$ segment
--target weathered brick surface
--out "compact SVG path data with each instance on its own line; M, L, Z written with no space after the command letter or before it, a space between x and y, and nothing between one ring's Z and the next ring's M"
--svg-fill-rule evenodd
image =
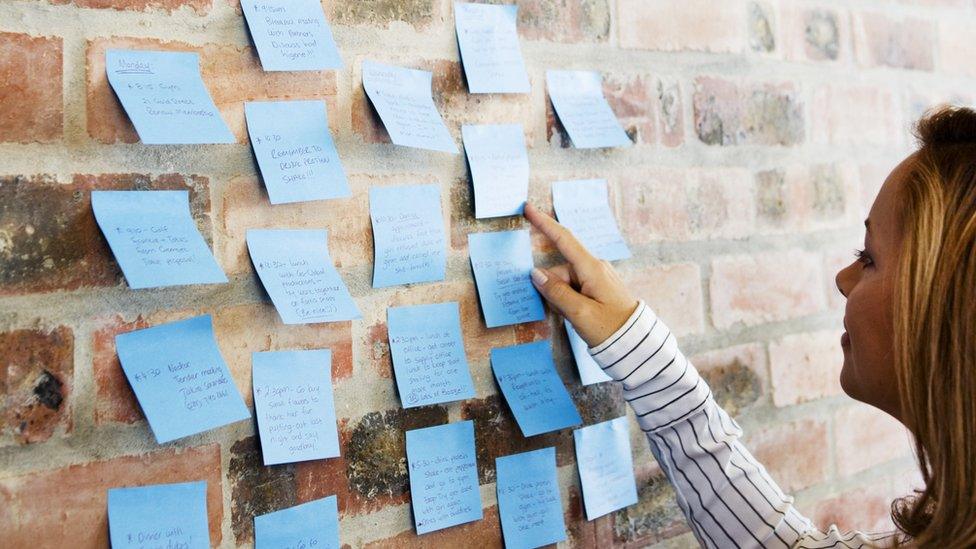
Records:
M826 450L829 446L827 422L817 419L806 419L787 423L752 433L748 433L745 439L756 459L762 463L772 477L785 492L791 493L822 482L827 479L830 464L822 452L808 452L798 451L804 448L820 448Z
M918 70L932 70L934 66L934 47L936 43L935 26L932 22L918 18L893 18L877 12L861 12L854 15L853 31L856 59L862 66L871 67L883 66L896 68Z
M667 51L691 50L717 52L735 52L743 49L746 42L745 12L739 2L714 3L703 0L620 0L617 7L625 16L620 18L619 30L621 46L627 48ZM705 12L708 16L702 17Z
M4 84L0 89L0 141L25 143L34 142L48 143L61 139L63 128L62 83L62 39L58 37L39 37L23 34L0 32L0 79Z
M795 146L803 140L805 128L803 106L794 86L789 83L747 85L711 77L701 77L695 80L694 105L695 129L699 140L708 145L734 145L745 144Z
M192 10L198 15L205 15L210 9L214 0L51 0L56 4L73 4L81 8L127 10L136 11L159 10L166 12L171 12L186 7Z
M900 422L880 411L861 404L855 404L837 411L834 415L834 433L838 474L848 476L853 475L894 458L911 456L913 450L909 433ZM846 448L856 447L858 452L843 451Z
M828 396L840 394L839 376L843 361L843 353L840 347L840 331L835 331L789 335L770 343L769 348L773 401L776 406L788 406Z

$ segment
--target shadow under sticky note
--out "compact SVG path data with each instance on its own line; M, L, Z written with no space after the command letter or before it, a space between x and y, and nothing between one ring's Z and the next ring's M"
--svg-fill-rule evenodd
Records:
M342 62L330 28L324 16L322 5L319 0L247 0L240 3L264 71L309 71L342 68Z
M295 549L340 549L337 496L329 496L267 514L255 516L254 521L255 549L280 549L284 548Z
M574 437L577 460L587 518L591 520L636 503L638 499L634 474L628 424L628 420L626 416L574 430Z
M370 187L370 215L374 239L374 263L373 288L404 284L445 280L446 254L447 241L444 221L441 208L440 191L437 185Z
M555 448L547 448L496 458L497 479L496 491L505 547L512 549L531 549L563 541L567 538L558 481Z
M210 549L205 480L185 483L165 484L109 489L107 495L110 544L113 549L143 549L149 547L177 547L187 549Z
M602 82L599 73L587 71L559 71L549 70L546 75L549 97L558 116L576 148L628 147L633 144L622 127L606 100L602 90Z
M524 436L528 437L578 425L582 420L571 397L556 370L552 358L552 348L549 340L491 349L491 366L503 394Z
M530 280L533 266L530 237L528 230L470 233L468 239L470 260L485 321L488 328L541 320L546 317L540 296Z
M458 43L469 91L473 94L490 93L530 93L530 84L520 49L516 23L517 23L518 5L496 5L455 2L455 24Z

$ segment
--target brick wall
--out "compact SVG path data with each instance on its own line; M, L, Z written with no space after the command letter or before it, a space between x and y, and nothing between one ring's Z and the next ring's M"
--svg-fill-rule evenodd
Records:
M6 0L0 7L0 531L16 545L102 547L107 540L105 490L112 486L206 478L212 541L220 546L249 545L253 516L331 493L338 495L344 544L380 547L501 544L494 492L494 457L527 449L555 445L571 546L690 546L694 543L643 438L632 430L641 499L637 505L590 523L584 520L569 431L524 440L494 386L487 358L491 347L552 337L559 369L588 423L624 413L619 391L609 385L580 388L559 319L489 330L481 322L465 249L467 232L521 226L520 219L475 221L463 157L393 147L364 98L359 66L364 57L434 70L435 100L459 143L460 123L518 121L525 125L532 169L530 199L548 209L552 180L604 176L610 181L613 206L636 257L619 265L623 276L671 324L723 403L747 430L747 442L808 515L820 522L867 528L884 526L888 500L917 481L906 437L888 418L842 396L836 379L841 356L837 345L843 301L833 288L833 275L861 239L860 221L886 173L911 147L907 126L925 107L941 101L973 102L976 11L973 0L724 0L521 0L520 33L534 91L526 96L472 97L465 92L448 0L330 0L324 3L347 67L333 73L262 73L236 0ZM250 399L250 351L331 347L342 458L263 468L252 424L245 422L158 447L117 364L113 334L201 313L213 313L218 343L242 392ZM193 213L232 282L226 285L130 292L95 224L89 201L92 189L189 189ZM117 45L200 51L204 80L239 142L235 145L143 147L106 83L102 52ZM353 194L348 199L271 207L264 196L244 129L242 101L272 98L324 98ZM285 327L263 294L245 253L246 227L329 227L331 252L365 316L362 321ZM395 395L384 318L387 305L457 300L478 397L468 402L403 411ZM443 284L370 290L372 243L367 207L367 188L386 181L439 183L450 215L448 278ZM464 418L475 418L485 520L418 538L412 533L403 430ZM545 98L546 68L599 69L605 74L605 90L636 147L606 151L573 150ZM537 262L554 261L552 248L535 239Z

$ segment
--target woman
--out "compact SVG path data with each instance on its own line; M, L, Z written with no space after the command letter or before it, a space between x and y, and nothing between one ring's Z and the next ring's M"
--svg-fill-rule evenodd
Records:
M859 532L821 531L803 517L740 442L741 428L713 400L709 388L680 351L670 330L642 301L634 298L607 262L593 258L566 229L534 207L526 206L525 217L554 242L568 263L553 268L533 270L533 282L553 308L570 320L606 373L619 382L667 477L675 486L678 501L700 544L706 547L861 547L903 545L944 548L976 546L976 209L976 111L948 107L922 119L916 129L921 148L903 161L886 179L867 218L864 249L856 253L856 260L836 275L837 287L847 300L841 344L844 360L840 381L847 395L883 410L903 423L913 435L925 488L892 504L892 519L901 532L879 536Z

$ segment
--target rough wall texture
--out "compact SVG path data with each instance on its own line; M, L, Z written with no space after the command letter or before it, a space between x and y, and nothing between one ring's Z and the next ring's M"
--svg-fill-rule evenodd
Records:
M906 436L889 419L842 396L836 379L841 357L837 342L843 305L832 278L861 238L860 221L887 172L911 146L907 126L925 107L944 100L971 103L976 80L972 34L976 13L972 0L753 0L521 0L520 33L534 91L523 97L468 96L459 66L450 3L446 0L329 0L324 5L348 68L332 73L262 73L236 0L10 0L0 3L0 528L6 547L106 546L105 490L110 486L207 479L212 542L220 547L251 544L252 516L330 493L339 495L342 541L350 546L500 545L492 461L500 455L553 444L557 451L570 546L690 546L694 544L645 442L634 428L633 445L640 486L640 504L590 523L584 520L569 431L524 440L498 393L487 364L490 347L552 337L559 369L588 423L608 419L625 411L619 392L610 386L580 388L559 319L488 331L480 320L465 244L468 231L521 226L521 220L474 221L464 157L394 148L363 97L359 65L364 57L434 70L435 99L457 139L462 122L523 122L532 164L530 199L548 209L551 181L603 176L610 181L615 212L637 257L620 265L622 274L672 326L723 402L737 416L755 453L815 521L869 529L886 525L887 502L917 482ZM115 357L114 334L204 312L214 314L218 342L241 390L250 401L250 351L331 347L343 457L288 466L261 467L252 424L244 422L160 447L155 444ZM232 280L228 285L129 291L90 213L90 190L109 188L188 188L195 217ZM235 145L143 147L105 81L103 51L116 45L200 51L203 77L239 142ZM242 100L313 97L326 99L334 134L354 193L349 199L271 207L259 181L244 128ZM264 294L245 254L246 227L329 227L331 250L365 315L362 322L284 327ZM468 402L403 411L396 398L386 339L386 306L457 299L478 397ZM444 283L370 290L372 249L366 197L371 184L437 182L450 218L449 278ZM403 430L474 417L485 520L421 537L412 534ZM637 145L627 150L572 150L545 97L544 69L558 67L602 70L611 104ZM555 260L552 248L536 238L536 260L544 265Z

